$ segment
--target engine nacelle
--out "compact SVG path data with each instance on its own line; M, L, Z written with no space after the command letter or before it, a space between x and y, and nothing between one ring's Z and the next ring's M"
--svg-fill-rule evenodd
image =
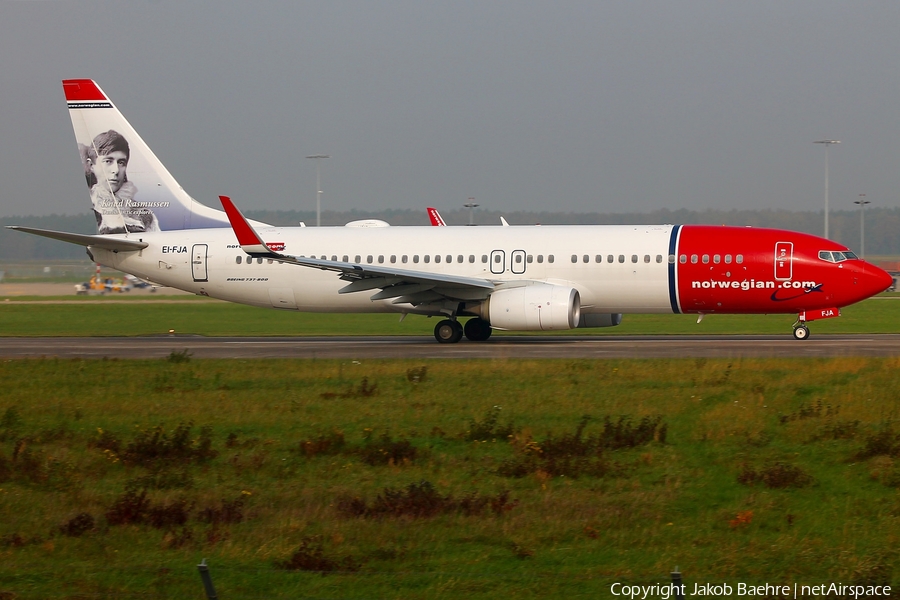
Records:
M481 317L488 320L493 328L509 330L530 331L571 329L577 327L581 319L580 297L578 291L572 288L548 284L536 284L496 291L481 305Z
M622 313L588 314L582 313L580 322L578 326L580 328L594 328L618 326L622 320Z

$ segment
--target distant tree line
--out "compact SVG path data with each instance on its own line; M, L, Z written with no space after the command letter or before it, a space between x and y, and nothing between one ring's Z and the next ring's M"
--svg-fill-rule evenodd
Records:
M794 212L782 210L662 210L641 213L568 213L477 210L474 214L477 225L499 225L501 215L512 225L601 224L701 224L767 227L800 231L819 235L823 234L823 213L819 211ZM0 218L0 260L76 259L86 256L84 248L6 229L5 225L18 225L80 233L96 233L96 222L91 212L77 215L56 215ZM871 208L866 211L865 238L867 256L900 256L900 209ZM429 225L424 206L421 210L399 209L376 211L323 211L322 222L325 226L343 225L351 221L363 219L381 219L393 225ZM830 237L858 252L860 248L860 211L833 211L830 215ZM314 211L247 211L247 217L279 226L296 226L301 222L315 224ZM440 211L449 226L467 225L469 218L468 209Z

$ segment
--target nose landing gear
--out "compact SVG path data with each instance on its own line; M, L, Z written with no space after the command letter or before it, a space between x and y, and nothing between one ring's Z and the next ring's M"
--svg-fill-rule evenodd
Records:
M809 321L824 319L835 318L840 316L840 309L836 307L822 309L810 310L799 313L798 318L793 327L793 335L795 339L800 340L808 339L810 332L806 324Z
M810 334L809 328L805 324L805 322L798 322L793 328L793 337L798 340L804 340L808 338Z

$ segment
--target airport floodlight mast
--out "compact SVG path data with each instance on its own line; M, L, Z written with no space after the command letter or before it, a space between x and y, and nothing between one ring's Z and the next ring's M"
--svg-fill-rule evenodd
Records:
M316 159L316 178L317 200L316 226L320 227L321 198L322 192L320 181L320 159L327 159L331 157L329 155L318 154L320 155L314 155L306 156L307 159Z
M467 203L463 206L469 209L469 221L468 225L473 227L474 223L474 209L480 205L474 202L475 198L470 196Z
M865 223L865 205L872 203L865 199L866 194L859 194L859 199L853 202L860 206L860 234L861 238L860 257L864 259L865 257L865 231L864 227Z
M819 140L812 143L825 145L825 199L824 222L824 236L827 240L829 237L829 186L828 163L828 148L832 145L842 143L838 140Z

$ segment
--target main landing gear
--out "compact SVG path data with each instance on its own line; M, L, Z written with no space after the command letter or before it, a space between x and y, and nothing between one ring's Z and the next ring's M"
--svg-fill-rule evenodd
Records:
M485 341L491 336L492 330L488 322L478 317L467 320L464 328L457 320L446 319L439 322L434 329L434 335L436 340L441 343L458 343L464 334L471 341Z
M463 328L458 321L447 319L439 322L434 329L434 336L439 343L455 343L459 342L463 335Z
M467 321L464 327L465 337L471 341L486 341L492 335L492 329L486 320L476 317Z

